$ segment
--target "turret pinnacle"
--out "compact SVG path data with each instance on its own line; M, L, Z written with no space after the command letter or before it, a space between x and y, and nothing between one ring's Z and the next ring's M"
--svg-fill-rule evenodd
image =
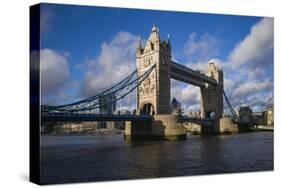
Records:
M154 24L153 24L151 32L148 40L152 42L153 44L155 41L159 41L160 39L159 34L158 30L159 31L156 25Z
M155 24L153 22L153 26L151 32L157 31L157 28Z
M167 39L167 45L170 45L170 36L168 32Z
M137 47L137 49L142 49L141 42L141 37L139 36Z

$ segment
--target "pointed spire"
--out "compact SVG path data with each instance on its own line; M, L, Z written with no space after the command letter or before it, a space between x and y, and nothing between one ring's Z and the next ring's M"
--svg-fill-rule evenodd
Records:
M154 22L152 28L151 32L157 31L158 30Z
M167 45L171 46L170 45L170 36L168 32L167 39Z
M154 24L153 24L151 32L149 37L148 40L149 41L153 43L157 42L155 41L160 42L160 38L158 30L156 25Z
M142 49L141 42L141 37L139 36L138 40L137 49Z

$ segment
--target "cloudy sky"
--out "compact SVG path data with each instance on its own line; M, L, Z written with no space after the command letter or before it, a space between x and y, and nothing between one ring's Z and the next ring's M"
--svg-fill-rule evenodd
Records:
M224 88L231 102L236 110L242 105L250 105L254 111L260 111L273 104L273 53L274 31L272 18L221 15L215 14L204 14L125 9L82 6L72 6L44 4L41 10L41 41L42 103L54 105L68 103L91 96L114 84L135 70L135 47L139 36L145 41L154 22L160 29L160 39L166 39L169 33L172 46L172 59L191 68L205 71L208 60L214 60L224 70ZM186 112L199 109L200 103L200 89L196 87L173 80L171 89L172 97L176 97L182 104ZM126 104L134 104L134 97L130 96L128 100Z

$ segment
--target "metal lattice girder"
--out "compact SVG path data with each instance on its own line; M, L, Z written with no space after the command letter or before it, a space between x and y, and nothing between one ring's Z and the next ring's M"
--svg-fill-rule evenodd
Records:
M185 66L180 64L173 61L171 63L171 78L187 83L189 83L193 85L201 87L206 85L206 83L213 85L217 85L217 81L213 78L207 75L197 71L195 71Z
M121 87L123 86L131 80L136 76L137 71L136 70L133 72L128 76L121 81L116 84L110 88L105 90L101 92L96 95L93 96L86 99L81 100L73 103L63 105L55 106L49 106L49 109L52 110L66 109L71 106L78 105L86 104L90 105L91 102L96 99L102 96L107 95L119 89L119 87Z
M153 65L144 73L138 77L137 75L137 71L136 70L124 79L108 89L103 91L96 95L83 100L82 100L72 103L64 105L56 106L48 106L48 111L51 112L56 113L60 112L81 113L90 112L103 106L108 105L102 98L111 97L115 99L111 100L110 104L114 103L123 98L130 93L140 85L149 75L155 67L155 65Z

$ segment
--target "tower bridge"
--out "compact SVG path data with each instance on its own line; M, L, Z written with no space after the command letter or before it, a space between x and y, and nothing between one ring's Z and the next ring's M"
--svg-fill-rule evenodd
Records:
M120 82L108 89L96 95L86 99L69 104L57 106L50 106L46 105L42 106L42 119L45 121L57 120L74 121L78 119L81 121L99 121L103 120L118 121L122 120L126 121L126 128L125 135L129 137L154 136L166 137L167 136L183 136L186 134L184 128L178 125L181 121L195 122L202 125L202 130L206 127L213 132L219 132L220 128L220 122L223 112L223 97L226 96L223 89L223 71L216 66L214 62L209 62L207 74L199 71L195 71L172 60L170 38L161 41L158 28L154 25L144 46L142 46L140 38L137 44L136 51L136 70ZM201 100L200 104L201 118L198 119L184 118L171 114L170 102L171 94L171 79L173 79L199 87L201 94ZM131 116L113 115L105 115L93 114L94 110L102 107L106 105L101 102L100 98L104 96L114 96L114 100L110 101L114 103L125 97L136 88L136 99L137 113ZM228 99L227 103L233 110Z
M200 87L201 95L201 119L211 118L211 114L214 114L214 130L216 133L219 129L219 119L222 118L223 110L223 72L212 61L208 65L208 73L206 74L193 70L173 61L171 53L171 45L169 36L167 40L161 40L160 37L158 28L154 25L144 47L142 47L140 39L137 46L136 59L138 75L141 75L152 66L155 66L155 68L142 84L141 83L137 89L137 110L139 114L150 114L155 116L153 117L162 117L157 115L170 114L170 80L173 79ZM172 115L168 116L166 115L163 121L169 121L169 117L173 119ZM169 126L165 126L166 129Z

